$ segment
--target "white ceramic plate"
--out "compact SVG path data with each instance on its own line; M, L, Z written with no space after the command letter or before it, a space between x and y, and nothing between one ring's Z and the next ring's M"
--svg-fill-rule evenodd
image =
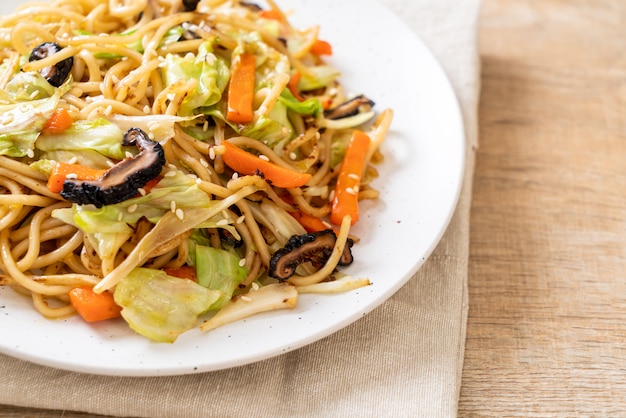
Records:
M454 93L440 66L419 39L390 12L374 0L343 2L331 0L281 1L298 27L320 23L322 37L332 43L335 52L330 62L343 71L342 80L351 92L364 93L375 101L379 110L390 107L396 111L392 129L383 147L386 158L375 184L382 192L379 202L364 204L364 212L353 232L362 239L353 249L356 262L345 271L356 277L368 277L374 283L369 287L338 295L301 295L295 309L264 314L205 333L195 330L185 333L173 344L154 343L133 333L123 321L111 321L90 325L77 318L59 321L46 320L36 313L28 299L17 295L10 289L0 288L0 352L36 363L69 370L107 375L144 376L187 374L229 368L273 357L314 342L358 320L394 294L420 267L440 240L455 207L463 175L465 149L462 119ZM1 3L0 11L9 14L20 1Z

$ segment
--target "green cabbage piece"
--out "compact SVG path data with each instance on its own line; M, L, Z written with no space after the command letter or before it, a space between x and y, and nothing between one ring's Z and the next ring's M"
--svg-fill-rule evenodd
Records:
M171 210L171 201L176 201L176 207L184 210L188 208L210 208L213 203L210 197L198 187L194 180L179 171L174 171L175 175L163 177L145 196L140 196L112 205L107 205L100 208L90 205L79 205L75 204L68 208L54 210L52 216L80 229L86 234L101 259L109 258L115 255L119 248L133 233L132 227L140 218L144 217L154 224L166 213ZM224 217L220 215L202 224L201 226L212 225Z
M298 84L298 88L302 91L310 91L325 87L332 83L341 75L339 71L333 67L326 65L321 65L310 67L309 68L313 75L303 74Z
M23 157L34 150L34 146L41 130L47 121L52 115L57 107L60 98L67 90L67 84L61 88L57 88L52 96L40 99L20 102L14 102L7 104L0 104L0 144L0 155L6 155L12 157ZM12 97L7 92L3 92L5 97Z
M38 139L35 146L40 150L46 152L62 150L69 151L73 151L79 153L85 150L90 150L95 151L104 156L115 159L120 160L125 158L125 147L122 146L122 142L125 132L116 125L103 118L99 118L91 121L75 121L70 128L58 134L42 134Z
M211 306L224 295L221 291L209 289L190 280L172 277L160 270L141 268L134 269L116 285L114 292L114 301L122 307L122 316L128 323L131 328L140 334L155 341L173 343L179 335L197 325L199 316L208 311Z
M210 289L223 292L223 294L215 304L210 309L215 310L222 308L231 298L233 294L238 287L246 278L248 273L247 269L239 264L241 259L235 254L225 250L203 245L195 245L195 263L197 279L199 284Z
M165 85L169 85L181 81L185 82L195 78L198 82L194 91L185 97L178 110L178 116L188 116L194 114L197 109L212 106L219 102L228 83L230 74L228 66L223 60L212 53L212 43L208 41L200 45L197 55L189 54L182 56L168 53L162 67L162 73Z

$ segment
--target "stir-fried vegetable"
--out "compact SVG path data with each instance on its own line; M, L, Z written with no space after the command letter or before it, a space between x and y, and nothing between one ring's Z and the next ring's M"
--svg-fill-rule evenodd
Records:
M365 167L366 157L370 143L370 139L366 134L359 130L355 130L351 138L346 151L337 180L334 197L332 204L330 219L333 224L340 225L343 219L346 215L350 215L353 224L359 220L358 195L362 174Z

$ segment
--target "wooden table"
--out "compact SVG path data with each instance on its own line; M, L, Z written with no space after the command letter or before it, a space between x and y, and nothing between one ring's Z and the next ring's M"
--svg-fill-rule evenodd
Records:
M626 2L610 0L484 0L481 18L482 92L480 111L480 147L477 157L471 223L469 294L470 304L464 371L458 416L626 416L626 54Z
M480 31L482 62L482 93L480 109L480 147L477 158L471 221L470 304L464 372L458 416L626 416L626 1L610 0L483 0ZM0 417L84 417L89 415L65 411L44 411L0 405Z

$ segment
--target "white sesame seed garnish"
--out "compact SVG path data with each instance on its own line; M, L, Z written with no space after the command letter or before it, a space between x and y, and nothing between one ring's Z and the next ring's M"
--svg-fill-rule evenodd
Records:
M34 156L34 151L32 149L28 149L27 151L27 155L29 158L33 158Z
M202 179L198 178L197 178L195 182L197 185L203 184L202 183Z
M247 259L244 258L240 259L238 263L240 267L242 267L246 264L246 260Z
M127 212L130 213L134 213L137 209L138 208L137 204L133 204L131 205L127 208Z
M109 160L107 160L106 163L109 167L114 167L115 165L115 163Z
M147 193L145 189L143 188L138 188L138 191L140 195L145 196Z
M208 131L209 125L208 121L205 121L203 125L203 131L206 132Z
M350 187L348 187L345 189L346 193L353 195L356 195L356 193L354 189Z
M212 160L214 160L216 156L216 154L214 148L215 147L210 147L209 150L209 158Z
M228 220L224 219L222 219L216 222L216 226L224 226L229 224Z
M131 152L127 151L125 153L125 157L128 158L133 158L134 156Z
M261 159L265 161L270 161L269 157L265 156L267 155L260 154L259 157Z
M166 95L167 100L172 101L175 99L176 95L174 93L170 93Z
M174 164L170 163L166 166L169 166L167 167L173 170L176 170L177 168Z
M242 224L245 220L245 215L241 215L241 216L237 218L236 223L238 224Z
M149 105L145 105L143 109L143 112L146 113L150 113L151 111L151 107Z
M239 178L239 174L236 172L230 177L234 180L238 179Z
M175 213L176 211L176 202L172 200L170 203L170 206L171 212Z
M209 166L209 163L204 159L202 158L199 160L202 166L206 168L210 167Z
M79 176L75 173L68 173L66 176L67 179L77 179L78 177Z
M34 90L29 96L30 99L34 99L38 96L39 92L36 90Z
M172 177L176 175L176 171L172 170L167 172L163 175L166 177Z
M109 105L105 108L104 113L105 116L110 116L112 114L113 110L112 106L110 105Z
M251 298L247 296L243 295L239 298L243 301L248 302L252 302L252 298Z
M178 219L182 221L184 218L184 211L182 209L178 208L177 210L176 208L175 215L176 215Z
M349 175L348 173L348 177L355 180L360 180L360 176L359 175L354 173L350 173Z
M296 160L297 156L295 152L291 152L289 155L289 158L292 160Z
M259 289L260 286L256 282L252 282L251 286L251 290L255 291Z

